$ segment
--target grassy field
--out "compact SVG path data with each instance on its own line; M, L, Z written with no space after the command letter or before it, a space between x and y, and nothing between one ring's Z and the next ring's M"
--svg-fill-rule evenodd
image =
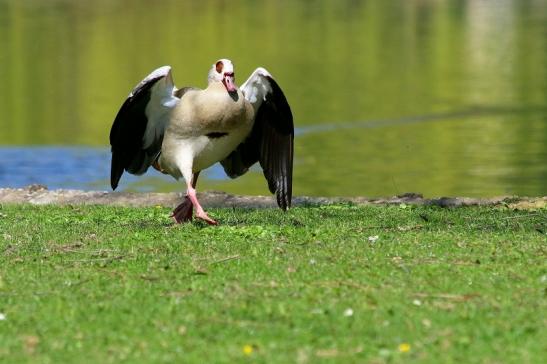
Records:
M360 206L342 205L296 208L285 214L278 210L211 209L210 214L222 224L212 228L201 223L172 225L166 208L17 206L3 205L0 210L0 361L11 363L248 363L331 363L542 363L547 355L546 325L547 271L547 208L534 211L514 211L504 208L450 208L402 206Z

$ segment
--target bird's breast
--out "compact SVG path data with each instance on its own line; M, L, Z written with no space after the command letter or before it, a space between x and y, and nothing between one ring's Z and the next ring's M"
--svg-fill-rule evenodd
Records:
M186 94L181 101L173 111L171 123L174 128L180 132L185 133L190 133L193 135L213 133L229 133L235 129L244 128L252 123L253 115L253 111L252 107L246 100L241 92L230 94L225 90L211 90L207 89L202 91Z

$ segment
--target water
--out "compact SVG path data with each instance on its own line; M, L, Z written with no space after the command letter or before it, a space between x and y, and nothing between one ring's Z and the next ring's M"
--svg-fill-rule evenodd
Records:
M0 186L22 187L34 184L42 184L54 189L106 190L110 188L109 174L110 170L110 149L102 147L60 147L0 147L0 159L10 161L9 168L7 163L0 165ZM128 174L124 176L124 184L130 189L141 191L154 191L160 183L172 183L173 179L150 168L147 178L143 180L139 177ZM224 172L220 165L214 167L204 171L204 178L208 180L219 180L224 179Z
M294 188L295 194L384 196L413 191L429 196L452 195L487 196L504 194L547 195L547 2L539 0L455 1L262 1L114 1L74 2L63 0L0 0L0 187L16 187L38 182L56 188L108 189L109 167L108 134L113 118L130 89L156 66L172 64L176 85L204 86L208 69L217 58L227 57L235 61L237 82L242 83L256 66L264 66L276 77L291 104L297 129ZM213 167L200 180L199 189L216 189L236 193L267 194L267 187L258 168L235 181L224 178L221 168ZM184 185L151 170L144 179L123 175L121 190L180 191Z

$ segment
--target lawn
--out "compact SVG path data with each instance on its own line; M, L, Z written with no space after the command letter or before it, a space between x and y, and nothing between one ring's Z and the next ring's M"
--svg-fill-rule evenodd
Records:
M128 208L97 206L52 206L8 205L0 206L0 361L12 363L336 363L541 363L546 359L547 289L547 209L516 211L502 207L477 207L357 206L345 205L298 207L287 213L271 209L209 209L210 214L222 224L214 228L199 222L173 226L165 208Z

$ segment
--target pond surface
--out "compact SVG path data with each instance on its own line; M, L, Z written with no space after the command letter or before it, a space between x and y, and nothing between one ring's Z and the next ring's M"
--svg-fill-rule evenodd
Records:
M212 63L223 56L235 62L237 82L242 83L257 66L264 66L276 77L291 104L297 127L294 188L295 195L351 195L386 196L413 191L430 197L445 195L490 196L504 194L547 195L547 2L540 0L452 1L423 0L387 1L320 1L147 1L97 0L90 2L59 0L0 0L0 187L16 187L39 182L54 188L108 189L110 161L108 135L113 118L132 87L157 66L171 64L177 86L205 86L207 71ZM220 168L214 167L201 179L197 189L216 189L234 193L268 194L266 184L258 168L234 182L225 178ZM151 171L144 178L122 177L121 190L180 191L183 184Z

